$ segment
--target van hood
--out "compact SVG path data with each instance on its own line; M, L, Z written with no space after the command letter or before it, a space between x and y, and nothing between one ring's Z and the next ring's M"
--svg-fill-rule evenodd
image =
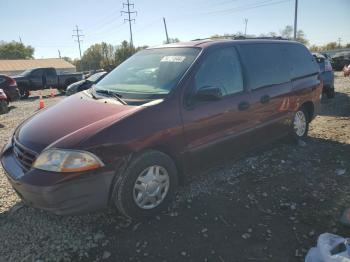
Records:
M143 107L122 105L118 102L109 98L96 100L93 99L83 91L83 94L77 94L66 98L57 104L42 111L34 115L21 124L15 133L15 137L18 142L24 146L38 153L39 153L48 146L66 148L75 146L81 141L86 139L105 127L110 125L128 115L140 110Z

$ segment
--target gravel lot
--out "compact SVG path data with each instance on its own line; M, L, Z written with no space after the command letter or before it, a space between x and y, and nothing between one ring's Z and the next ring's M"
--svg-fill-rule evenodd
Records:
M0 234L2 242L0 246L0 261L199 261L303 261L307 250L316 243L317 236L324 232L331 232L350 237L350 228L340 225L339 219L344 209L349 207L350 149L350 78L346 79L337 73L336 82L336 99L324 99L321 114L311 123L309 140L304 144L294 145L287 141L281 141L237 161L228 162L196 177L193 181L180 189L176 200L167 212L145 222L134 222L124 218L113 210L82 216L60 217L38 210L23 206L7 181L2 168L0 166ZM28 100L12 103L10 113L0 116L0 148L4 145L16 126L39 108L37 96ZM45 98L45 105L49 106L59 101L63 97Z

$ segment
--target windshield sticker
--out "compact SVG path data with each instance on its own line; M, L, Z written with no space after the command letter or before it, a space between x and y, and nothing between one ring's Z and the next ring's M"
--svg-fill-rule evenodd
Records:
M184 56L164 56L161 60L161 62L168 62L181 63L187 58Z

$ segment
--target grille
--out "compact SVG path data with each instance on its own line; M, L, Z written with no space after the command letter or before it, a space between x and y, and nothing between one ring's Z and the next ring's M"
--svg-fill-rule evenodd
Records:
M23 168L27 171L31 168L32 165L36 158L36 153L28 149L19 143L14 139L13 142L13 151L16 158Z

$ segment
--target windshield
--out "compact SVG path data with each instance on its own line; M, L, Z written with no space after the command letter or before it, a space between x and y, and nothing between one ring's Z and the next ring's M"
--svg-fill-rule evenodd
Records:
M89 81L94 83L100 79L100 77L101 77L107 73L105 72L100 72L95 74L94 74L88 78L86 79Z
M151 49L142 51L136 54L124 62L106 76L96 85L96 89L103 89L122 94L123 96L127 98L129 94L161 95L164 96L170 92L177 84L185 72L193 62L201 50L197 48L161 48L159 49Z
M34 69L28 69L19 74L19 75L23 75L22 76L30 74Z

